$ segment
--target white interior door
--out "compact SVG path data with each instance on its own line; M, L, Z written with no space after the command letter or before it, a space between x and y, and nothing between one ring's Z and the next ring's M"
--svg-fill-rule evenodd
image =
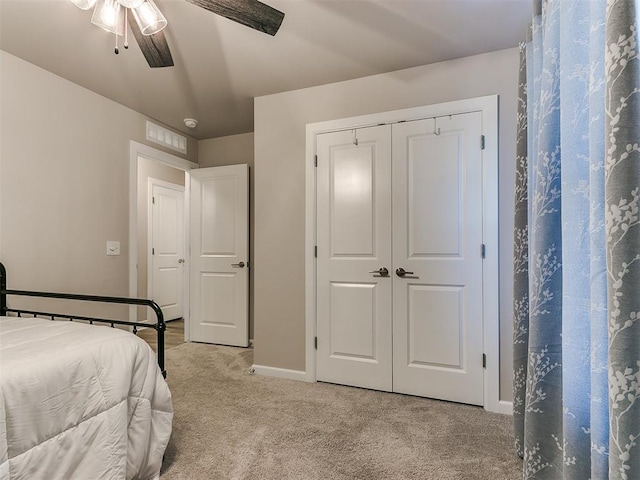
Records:
M150 178L149 182L150 186L149 191L151 197L149 225L150 235L148 287L148 295L161 307L165 320L179 319L183 316L184 247L184 186L173 184Z
M393 255L394 263L393 286L393 389L397 392L474 404L483 405L482 326L482 189L481 112L476 112L433 119L401 123L393 126Z
M190 258L190 340L195 341L248 347L248 281L249 277L248 252L248 165L233 165L190 170L191 253Z
M317 232L318 253L317 286L317 361L316 372L318 380L389 391L392 387L391 296L392 279L389 274L377 273L381 268L391 271L391 193L390 186L391 164L390 126L377 126L358 130L321 134L317 138L318 167L317 171L318 193Z

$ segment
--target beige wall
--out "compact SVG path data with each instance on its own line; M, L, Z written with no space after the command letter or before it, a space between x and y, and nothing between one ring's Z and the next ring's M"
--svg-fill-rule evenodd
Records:
M255 364L302 371L305 367L305 262L304 254L305 210L305 127L310 123L495 94L500 96L499 182L500 208L500 245L501 399L511 401L512 273L511 248L512 242L516 107L518 72L518 52L517 48L328 85L255 98L255 249L254 264Z
M198 153L200 166L205 167L220 166L242 164L247 164L252 168L254 161L254 133L247 133L203 140L198 142Z
M9 270L9 287L114 295L128 295L129 217L129 159L130 139L145 144L145 116L4 52L0 52L0 158L2 175L0 179L0 258ZM121 256L106 256L106 240L120 240ZM197 162L197 142L189 137L188 145L189 159ZM148 144L161 150L157 144Z
M200 167L211 167L228 165L245 164L249 166L249 246L249 260L250 266L254 257L254 191L254 133L241 134L210 139L199 141L198 146ZM254 277L250 267L249 288L249 338L254 339L254 316L253 305Z
M137 174L138 178L137 185L137 264L138 268L137 273L137 280L138 296L143 297L150 298L147 292L148 284L148 198L148 184L149 178L161 180L175 184L185 186L185 172L181 170L165 165L153 160L142 157L138 157ZM138 320L144 320L147 318L148 308L142 306L138 311Z

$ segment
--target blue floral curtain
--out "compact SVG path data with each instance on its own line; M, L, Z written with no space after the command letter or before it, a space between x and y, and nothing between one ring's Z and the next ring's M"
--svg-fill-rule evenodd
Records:
M536 0L530 40L521 49L514 245L514 417L517 453L523 458L523 479L640 479L640 225L638 209L640 202L640 113L639 0Z

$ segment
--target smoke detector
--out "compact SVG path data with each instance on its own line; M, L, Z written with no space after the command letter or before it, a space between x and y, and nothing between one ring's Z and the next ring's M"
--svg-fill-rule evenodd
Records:
M198 125L198 121L196 119L190 118L185 118L184 121L185 126L192 129L196 127Z

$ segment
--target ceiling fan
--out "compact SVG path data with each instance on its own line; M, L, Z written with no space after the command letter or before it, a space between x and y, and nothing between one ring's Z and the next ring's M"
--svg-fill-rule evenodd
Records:
M125 36L124 47L128 49L127 36L129 25L142 52L150 67L154 68L174 66L168 43L162 31L167 25L166 19L152 0L70 0L76 5L85 11L94 7L92 23L116 35L116 43L115 54L119 52L117 36ZM284 13L257 0L187 0L188 2L249 27L273 36L276 34L284 18ZM133 15L135 21L129 22L129 10Z

